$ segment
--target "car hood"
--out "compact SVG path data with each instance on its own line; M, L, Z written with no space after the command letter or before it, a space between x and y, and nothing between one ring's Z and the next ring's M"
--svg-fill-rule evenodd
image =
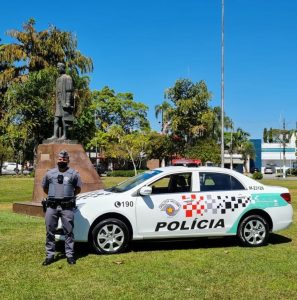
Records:
M77 203L84 202L87 200L96 198L98 199L99 197L111 194L111 192L100 189L102 190L97 190L83 193L79 194L76 198Z

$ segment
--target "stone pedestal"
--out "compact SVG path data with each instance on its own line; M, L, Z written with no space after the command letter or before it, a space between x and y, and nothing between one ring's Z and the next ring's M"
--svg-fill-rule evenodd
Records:
M23 213L31 215L43 215L41 204L41 200L46 196L41 186L42 180L47 170L56 167L58 153L62 150L66 150L70 157L70 161L69 166L79 172L83 183L82 192L86 192L101 189L103 188L102 182L100 178L83 148L81 144L65 143L46 143L38 146L37 155L37 162L35 171L34 188L32 198L32 202L22 203L13 203L13 211L19 213Z

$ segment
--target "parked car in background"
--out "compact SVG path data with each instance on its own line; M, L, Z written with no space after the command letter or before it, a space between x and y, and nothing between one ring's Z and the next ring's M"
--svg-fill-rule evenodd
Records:
M107 172L107 168L102 164L99 163L96 167L96 164L94 164L94 167L97 172L100 176L105 176Z
M14 162L4 162L2 166L1 173L3 175L15 175L20 174L27 175L31 174L34 170L34 169L33 165L25 165L23 168L21 165Z
M264 174L273 174L274 172L272 168L273 167L265 167L264 170Z
M17 163L11 162L4 162L2 168L1 172L3 176L4 175L14 175L18 174L20 170L19 167L20 167Z

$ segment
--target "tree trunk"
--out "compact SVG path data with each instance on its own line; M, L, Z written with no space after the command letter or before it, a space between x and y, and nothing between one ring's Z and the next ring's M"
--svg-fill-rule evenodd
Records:
M131 151L129 151L128 147L126 148L129 154L131 160L134 168L135 176L137 175L137 170L136 165L134 161L133 156Z

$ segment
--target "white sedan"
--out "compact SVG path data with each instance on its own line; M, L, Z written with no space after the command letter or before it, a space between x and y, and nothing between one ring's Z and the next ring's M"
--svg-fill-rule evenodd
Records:
M77 207L75 211L75 222L74 233L76 241L85 242L90 242L98 253L111 254L123 252L128 247L130 240L207 237L220 236L237 236L244 245L254 247L261 246L267 243L270 232L286 229L292 224L293 212L290 193L287 188L267 186L237 172L227 169L212 167L184 167L177 166L154 169L138 175L110 189L94 191L82 194L77 197ZM55 238L63 239L61 222Z

